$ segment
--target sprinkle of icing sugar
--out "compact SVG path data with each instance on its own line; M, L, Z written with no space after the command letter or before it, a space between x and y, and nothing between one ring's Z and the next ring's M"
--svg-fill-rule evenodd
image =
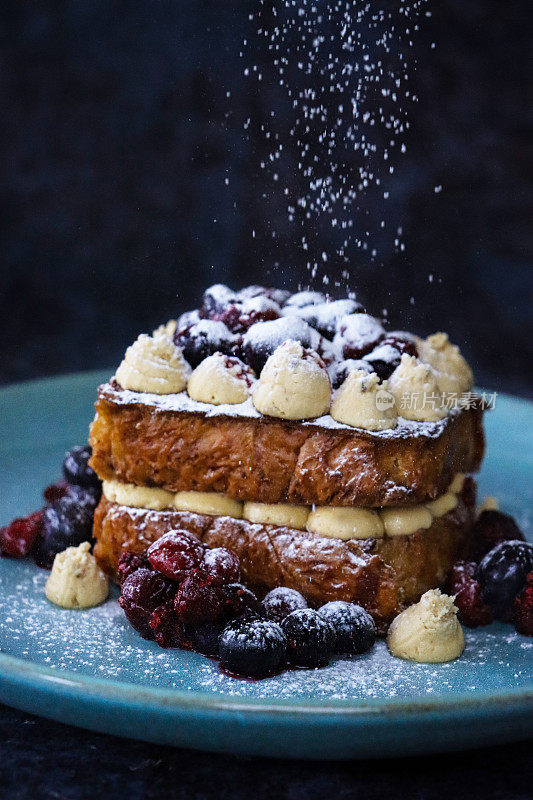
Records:
M115 389L111 384L105 384L99 388L99 393L114 403L121 405L129 405L138 404L148 406L160 411L199 413L209 418L219 416L258 419L264 418L255 408L251 398L240 404L215 406L193 400L184 392L172 395L160 395ZM441 435L447 423L447 418L433 422L417 422L408 420L398 417L398 426L394 429L373 432L363 431L367 436L382 438L401 438L419 436L435 438ZM359 429L337 422L329 414L312 420L295 424L338 430L359 431ZM460 409L451 411L449 417L460 413Z
M384 641L378 641L371 653L350 658L334 658L328 667L314 670L288 671L268 679L252 682L234 679L220 672L217 662L197 654L179 650L163 650L154 643L141 639L128 623L116 600L119 591L113 587L113 597L101 606L85 611L58 610L46 600L43 587L49 574L27 561L4 560L0 565L0 649L57 671L72 671L79 675L107 679L149 687L201 692L205 695L244 698L302 700L317 698L324 702L344 699L364 701L369 698L414 698L453 695L459 684L473 691L481 687L495 690L526 686L531 677L527 664L533 653L533 643L502 624L476 630L466 630L466 651L458 661L438 665L415 664L391 658ZM523 669L515 668L522 662Z
M334 343L354 345L358 348L366 347L386 333L383 327L375 317L364 313L358 314L350 314L342 317L339 323L339 330L335 337Z
M292 339L300 341L306 346L319 349L321 337L319 333L298 317L291 316L254 324L246 333L243 340L244 344L259 345L274 349L288 339Z

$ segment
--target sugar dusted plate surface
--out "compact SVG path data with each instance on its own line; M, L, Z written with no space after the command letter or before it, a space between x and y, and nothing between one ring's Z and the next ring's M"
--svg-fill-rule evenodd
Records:
M85 612L60 611L46 601L43 589L47 574L29 561L0 560L0 701L72 724L118 734L203 749L287 757L342 758L394 755L461 748L505 741L533 734L533 641L515 633L510 626L496 625L467 633L467 648L462 659L447 665L417 665L392 659L381 641L368 656L335 660L325 670L288 672L265 681L238 681L222 674L215 662L193 653L163 649L140 639L127 624L114 597L101 607ZM0 484L1 492L0 525L39 506L41 488L56 478L63 451L86 438L97 384L108 376L94 373L10 387L0 392ZM501 395L486 418L488 454L480 479L480 494L497 494L504 509L514 513L529 537L533 539L533 404Z

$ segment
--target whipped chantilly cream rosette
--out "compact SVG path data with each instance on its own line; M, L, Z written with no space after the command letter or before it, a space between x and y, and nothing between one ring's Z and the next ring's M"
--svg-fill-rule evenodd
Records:
M165 331L153 336L142 334L136 340L126 351L124 358L116 372L116 378L122 387L134 391L161 394L179 393L185 389L190 372L190 368L183 356L181 351Z

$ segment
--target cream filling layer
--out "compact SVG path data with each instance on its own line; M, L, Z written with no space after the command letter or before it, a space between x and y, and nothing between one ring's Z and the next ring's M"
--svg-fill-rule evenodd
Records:
M465 476L456 477L445 494L430 503L408 507L386 507L375 509L352 507L310 507L287 504L268 504L237 501L222 494L211 492L171 492L157 488L141 487L115 480L103 481L103 493L107 500L124 506L142 509L161 511L174 509L213 516L226 516L237 519L243 518L253 523L274 525L309 531L318 535L346 540L390 537L408 535L431 527L433 520L451 512L458 505L457 493L461 491Z

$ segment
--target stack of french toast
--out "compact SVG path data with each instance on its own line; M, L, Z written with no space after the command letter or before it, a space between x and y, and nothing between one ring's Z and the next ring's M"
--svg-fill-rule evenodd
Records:
M211 546L225 546L238 554L246 583L258 593L280 586L296 588L316 607L330 600L348 600L366 607L382 631L399 612L431 588L442 587L452 564L466 555L475 512L475 484L471 476L479 467L483 454L482 403L473 391L473 374L458 348L441 332L423 339L404 331L387 332L380 320L367 314L354 297L336 301L315 291L291 293L252 285L236 292L220 284L205 291L201 307L140 336L128 349L112 380L100 387L91 432L92 466L103 481L103 496L94 518L95 554L101 566L114 577L122 551L141 552L167 531L182 528Z

